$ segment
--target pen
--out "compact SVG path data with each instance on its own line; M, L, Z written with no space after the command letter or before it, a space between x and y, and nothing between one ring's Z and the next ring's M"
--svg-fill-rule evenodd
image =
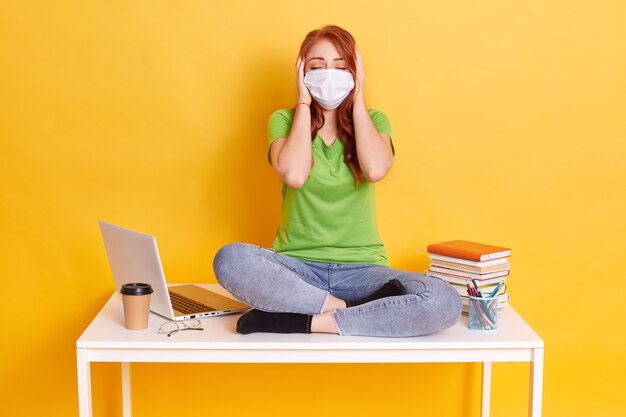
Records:
M497 292L500 288L501 287L501 283L498 283L498 284L490 294L489 297L490 298L494 297Z
M479 297L482 297L482 295L474 278L471 278L471 280Z
M468 286L468 291L471 296L476 297L477 297L477 294L475 289L469 286L469 283Z

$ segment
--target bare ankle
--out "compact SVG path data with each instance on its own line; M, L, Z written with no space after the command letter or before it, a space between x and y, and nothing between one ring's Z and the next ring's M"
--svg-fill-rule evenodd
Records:
M338 298L334 296L329 294L324 304L322 311L322 313L330 312L336 309L342 309L347 307L347 305L345 301Z
M325 333L340 334L337 328L331 312L326 312L326 313L314 315L311 322L311 333Z

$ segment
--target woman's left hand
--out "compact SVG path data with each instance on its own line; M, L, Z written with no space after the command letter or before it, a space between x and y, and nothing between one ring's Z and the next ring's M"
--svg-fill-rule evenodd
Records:
M365 79L363 64L361 54L356 46L356 56L357 76L355 80L355 84L353 102L363 99L363 95L364 77Z

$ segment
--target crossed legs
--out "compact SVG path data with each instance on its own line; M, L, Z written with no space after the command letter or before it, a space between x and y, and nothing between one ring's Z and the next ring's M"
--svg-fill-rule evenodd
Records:
M462 312L459 294L442 280L418 274L376 265L357 265L316 263L278 254L272 250L245 243L232 243L221 248L215 256L214 265L215 274L220 284L237 298L255 308L240 319L242 327L261 328L253 331L292 332L294 328L299 332L318 332L342 334L400 337L433 333L454 324ZM282 319L287 323L285 328L277 327Z

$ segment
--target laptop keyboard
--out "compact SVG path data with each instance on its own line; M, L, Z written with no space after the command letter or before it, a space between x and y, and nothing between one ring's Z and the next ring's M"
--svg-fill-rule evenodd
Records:
M191 314L205 312L209 311L213 311L216 309L209 306L195 301L176 293L170 292L169 293L171 300L172 306L175 310L180 312L184 314Z

